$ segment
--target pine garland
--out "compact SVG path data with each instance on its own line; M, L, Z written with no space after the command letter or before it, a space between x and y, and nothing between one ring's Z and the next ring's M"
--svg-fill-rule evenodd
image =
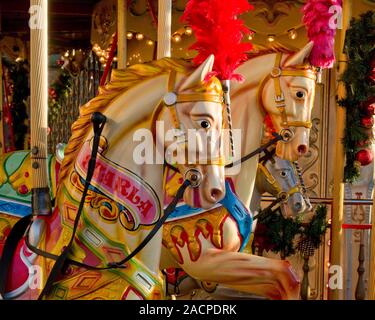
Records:
M374 48L375 40L375 15L372 10L364 14L358 19L352 19L350 29L346 32L345 47L345 52L348 58L348 63L347 68L342 77L346 90L346 97L338 101L339 105L346 108L346 124L344 142L343 140L346 156L346 163L344 176L345 182L351 183L358 179L360 175L360 164L357 160L357 153L361 150L371 145L373 138L371 128L365 127L361 121L365 117L372 116L367 109L362 107L375 95L375 88L370 78L373 71L373 67L375 56Z
M309 223L303 223L301 215L294 218L286 218L281 214L280 209L273 211L268 208L258 214L257 219L258 220L254 236L254 246L260 249L276 253L280 253L284 258L299 252L303 255L313 255L315 249L319 248L323 237L326 232L329 224L326 222L327 212L326 206L319 205L316 209L314 216Z

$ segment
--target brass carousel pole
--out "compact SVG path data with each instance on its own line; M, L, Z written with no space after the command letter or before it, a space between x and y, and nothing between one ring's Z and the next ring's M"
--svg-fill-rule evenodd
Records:
M165 57L171 57L171 35L172 13L172 0L158 0L158 32L157 55L157 60Z
M343 142L344 134L345 130L346 112L344 108L338 105L336 107L336 142L335 151L334 182L333 191L332 224L331 234L332 239L331 248L331 265L335 265L344 268L343 250L344 248L343 244L344 236L342 226L344 219L344 174L345 158ZM337 77L339 79L346 69L347 62L347 58L344 53L345 35L350 23L351 15L352 1L350 0L343 1L342 15L342 28L340 31L338 67ZM331 300L342 300L344 291L343 289L334 288L330 288L328 298ZM346 90L343 82L339 82L337 92L338 99L343 99L346 95Z
M127 7L126 0L118 0L117 13L117 30L118 34L117 53L117 68L120 69L124 69L126 68L127 60L127 44L126 31L127 11Z
M34 216L47 215L51 214L51 202L48 183L48 147L47 140L48 118L48 0L31 0L30 15L31 13L30 24L30 30L31 34L30 47L31 54L30 86L31 92L30 96L31 106L31 147L32 179L32 210Z

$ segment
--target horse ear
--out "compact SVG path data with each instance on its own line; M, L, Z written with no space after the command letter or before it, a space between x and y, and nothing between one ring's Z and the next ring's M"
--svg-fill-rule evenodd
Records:
M191 75L185 80L180 89L180 91L184 91L188 89L201 84L205 79L208 73L212 71L214 63L214 55L211 54Z
M314 45L314 43L313 42L309 42L306 46L299 51L294 54L287 59L284 64L284 67L290 67L298 65L302 65L305 61L310 55L311 52Z

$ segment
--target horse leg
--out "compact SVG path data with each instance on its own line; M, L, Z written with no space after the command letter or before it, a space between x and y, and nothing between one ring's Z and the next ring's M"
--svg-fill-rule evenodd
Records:
M233 289L258 295L273 299L299 299L299 281L288 261L284 261L271 259L243 253L226 251L213 248L209 248L202 253L198 260L194 262L189 259L184 262L181 266L189 275L202 281L215 282L222 284Z

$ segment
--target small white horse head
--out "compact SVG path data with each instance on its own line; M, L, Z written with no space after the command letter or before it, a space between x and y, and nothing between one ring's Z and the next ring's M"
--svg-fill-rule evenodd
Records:
M277 144L276 153L279 157L290 161L294 161L308 152L309 144L309 137L311 126L311 113L314 101L315 94L316 72L312 66L306 63L312 49L313 45L310 41L303 49L296 53L288 56L280 53L276 54L276 60L271 74L266 77L261 86L260 104L264 106L265 111L270 115L273 124L277 132L284 136L285 140Z
M197 207L210 208L224 197L225 193L224 179L225 180L222 136L223 126L223 93L221 83L216 77L212 77L207 80L207 76L212 70L215 56L211 55L191 74L182 80L182 84L177 86L175 90L176 96L171 100L176 99L175 110L175 127L178 126L177 135L179 135L178 150L182 151L183 161L177 161L176 164L182 175L200 179L200 184L194 188L188 188L184 194L184 202L193 207ZM171 156L167 151L166 155L167 161Z

